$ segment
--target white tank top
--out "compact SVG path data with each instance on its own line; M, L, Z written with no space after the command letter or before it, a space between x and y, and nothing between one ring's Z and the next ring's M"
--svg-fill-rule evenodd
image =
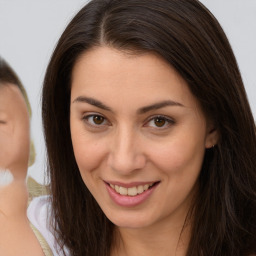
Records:
M51 209L50 196L41 196L33 199L29 205L28 209L27 210L27 216L32 225L38 230L46 242L49 246L52 252L52 255L57 256L62 256L64 255L60 247L57 243L54 236L54 231L50 224L51 224L50 217ZM64 247L65 255L69 256L68 250Z

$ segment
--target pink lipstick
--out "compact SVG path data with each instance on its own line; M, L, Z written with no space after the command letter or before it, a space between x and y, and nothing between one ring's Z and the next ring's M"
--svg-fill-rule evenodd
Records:
M117 205L125 207L133 207L143 203L144 202L150 197L160 182L144 183L135 183L127 185L118 183L106 183L105 181L106 188L108 192L110 197ZM114 184L116 185L111 185Z

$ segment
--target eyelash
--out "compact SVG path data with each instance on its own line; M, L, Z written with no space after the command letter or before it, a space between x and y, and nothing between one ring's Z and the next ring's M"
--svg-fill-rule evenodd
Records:
M170 126L175 124L175 121L169 117L167 117L163 115L156 115L147 119L145 123L144 127L150 127L154 129L163 130L169 128ZM90 115L83 116L82 119L84 121L90 126L94 128L100 129L107 125L111 126L109 121L103 116L99 114L88 114ZM156 126L150 126L149 123L153 121L154 122L158 119L165 122L164 123L163 126L156 127L158 126L154 125ZM103 119L102 123L96 124L93 120L91 121L88 120L91 118L98 118Z
M167 117L163 115L156 115L151 117L146 121L146 125L143 126L145 126L152 127L153 129L157 128L155 129L163 130L169 128L170 126L175 124L175 121L169 117ZM157 127L156 125L154 126L153 127L149 125L148 124L153 121L154 122L158 119L164 121L164 122L163 126L161 126Z
M107 122L107 124L108 125L109 124L110 124L105 117L99 114L88 114L90 115L83 116L82 119L84 121L89 125L92 127L97 128L102 128L103 125L106 125L101 123L102 124L96 124L95 122L93 123L89 121L90 118L94 118L98 117L99 118L103 118L103 122Z

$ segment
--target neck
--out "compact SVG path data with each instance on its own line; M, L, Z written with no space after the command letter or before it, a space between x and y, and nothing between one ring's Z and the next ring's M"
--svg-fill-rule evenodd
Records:
M0 187L0 215L4 216L8 218L26 216L26 212L28 200L28 193L25 180L23 179L14 179L12 183L4 187Z
M161 226L155 227L154 226L141 229L134 229L118 228L116 231L116 246L113 250L112 255L117 256L130 256L145 255L149 256L153 255L170 256L185 256L187 249L190 237L190 225L184 226L184 222L179 225L166 225L166 222L163 222Z

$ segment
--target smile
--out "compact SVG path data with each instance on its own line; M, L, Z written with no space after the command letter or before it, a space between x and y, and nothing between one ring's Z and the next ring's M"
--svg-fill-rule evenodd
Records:
M155 182L143 183L138 183L136 182L132 184L123 184L116 182L105 182L106 188L111 199L118 205L124 207L134 207L141 204L147 200L154 192L160 183L160 181Z
M128 188L126 188L121 186L110 184L109 184L118 194L127 196L135 196L139 194L141 194L145 191L146 191L154 185L154 183L150 183L150 184L141 185Z

